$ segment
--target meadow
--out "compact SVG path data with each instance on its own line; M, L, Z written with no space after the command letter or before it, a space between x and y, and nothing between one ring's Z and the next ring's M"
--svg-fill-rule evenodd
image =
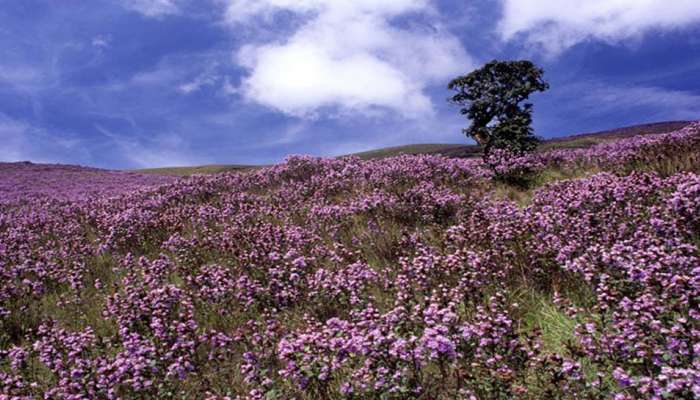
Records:
M181 178L37 164L0 164L0 399L436 399L700 399L700 122L672 132L624 138L579 149L549 149L521 159L495 159L496 168L487 168L481 160L428 155L405 155L371 160L349 157L334 159L292 156L280 164L263 168ZM527 171L518 185L493 178L515 171Z

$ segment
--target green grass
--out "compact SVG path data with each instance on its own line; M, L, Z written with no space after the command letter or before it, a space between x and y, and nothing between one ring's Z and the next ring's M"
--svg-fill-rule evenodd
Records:
M632 136L668 132L679 129L687 125L689 121L672 121L638 125L592 133L573 135L566 137L545 140L538 148L542 151L557 149L587 148L601 143ZM389 147L349 154L351 156L356 156L364 160L378 159L405 154L409 155L426 154L440 154L450 157L476 157L480 155L480 148L476 145L440 143L428 143L424 144L413 144ZM195 174L211 174L235 171L244 171L261 167L263 165L221 164L213 164L198 166L181 166L141 169L133 170L136 172L178 176L187 176Z
M409 155L441 153L463 148L467 146L460 144L434 144L415 144L391 147L384 148L362 152L350 154L352 156L356 156L364 160L377 159L401 155L405 154Z
M543 294L531 288L521 288L511 292L512 299L518 303L523 314L521 317L521 329L526 332L539 331L541 335L542 342L545 350L551 353L566 354L566 344L574 339L574 330L576 323L574 319L568 316L557 307L552 301L551 296Z
M212 174L235 171L245 171L258 167L255 166L230 164L214 164L210 165L196 166L172 167L152 168L135 170L134 172L156 174L161 175L188 176L196 174Z
M510 200L522 207L529 205L536 191L546 185L552 183L565 180L578 179L601 172L593 167L589 167L585 169L572 169L550 168L544 170L526 187L517 186L501 182L492 182L492 191L495 197Z
M610 141L605 139L592 137L585 137L581 138L576 138L568 140L555 141L551 141L545 142L539 146L538 150L543 151L557 149L566 149L587 148L599 144Z

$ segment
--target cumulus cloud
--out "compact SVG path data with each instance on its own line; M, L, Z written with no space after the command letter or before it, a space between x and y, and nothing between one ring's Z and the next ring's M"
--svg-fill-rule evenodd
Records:
M121 0L121 4L125 7L149 17L158 17L164 15L174 14L179 13L178 0Z
M286 37L278 37L269 42L246 44L235 55L236 62L248 70L248 74L242 81L239 91L245 98L292 115L311 116L325 109L338 109L342 112L375 112L379 110L394 110L407 117L423 116L432 112L432 104L424 90L430 85L470 69L474 65L456 37L440 28L436 13L427 0L389 0L385 1L365 0L231 0L226 15L229 23L239 27L271 20L281 11L293 16L298 28ZM410 17L420 13L423 24L396 23L398 17Z
M538 46L551 54L556 54L575 44L592 39L602 40L613 43L638 38L648 31L657 29L661 30L676 29L700 22L700 6L697 0L573 0L502 0L503 15L497 28L504 40L509 40L521 35L531 44Z

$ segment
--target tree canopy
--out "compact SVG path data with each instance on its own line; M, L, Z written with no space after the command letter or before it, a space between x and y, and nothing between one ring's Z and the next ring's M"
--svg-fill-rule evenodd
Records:
M503 61L493 60L482 67L466 75L455 78L448 85L448 89L458 92L449 98L449 102L461 106L460 113L472 121L470 126L463 130L465 134L473 138L484 147L485 155L493 148L508 148L513 151L524 152L534 150L539 141L533 134L531 126L532 118L532 103L523 103L533 92L546 90L550 87L543 79L543 70L527 60L513 61Z

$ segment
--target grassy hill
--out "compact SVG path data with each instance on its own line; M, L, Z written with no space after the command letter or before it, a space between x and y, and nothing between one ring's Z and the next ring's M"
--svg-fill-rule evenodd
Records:
M212 165L192 166L172 167L152 168L136 170L139 172L162 175L187 176L195 174L210 174L255 168L256 166L216 164L210 164Z
M674 131L688 125L691 121L668 121L655 123L642 124L591 133L577 134L545 140L540 147L541 150L548 150L560 148L586 148L598 144L632 136L652 134ZM448 144L444 143L429 143L427 144L414 144L390 147L349 154L360 158L364 160L379 159L404 154L414 155L419 154L438 154L450 157L468 158L480 156L481 151L480 147L476 145ZM172 167L142 169L137 172L165 175L186 176L197 174L208 174L256 168L260 166L229 164L213 164L211 165Z
M290 157L283 163L242 173L203 174L184 179L68 166L0 162L0 230L0 399L255 399L346 400L369 399L695 399L699 396L700 233L700 122L664 135L626 138L591 148L545 151L504 167L532 169L528 186L501 179L478 159L425 156L390 157L360 162L354 158ZM584 135L562 142L586 147L592 138ZM610 139L629 134L629 129L606 132Z
M576 134L544 140L539 150L546 150L562 148L586 148L597 144L634 136L653 134L675 131L689 125L691 121L671 121L636 125L589 133ZM351 154L364 159L375 159L405 154L440 154L445 156L467 158L479 156L481 152L480 146L474 145L445 144L414 144L410 145L392 147Z

